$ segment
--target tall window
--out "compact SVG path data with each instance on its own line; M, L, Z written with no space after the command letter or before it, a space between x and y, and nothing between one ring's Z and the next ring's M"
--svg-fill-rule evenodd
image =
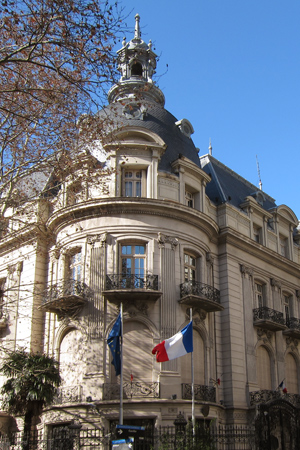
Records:
M280 236L280 254L285 257L288 257L288 239L283 236Z
M69 271L70 279L79 282L82 280L82 265L81 267L82 261L81 254L81 250L77 250L77 252L70 255L69 258Z
M295 359L293 355L289 353L286 355L285 362L285 373L286 375L285 382L288 392L292 394L299 394L298 375L297 364Z
M194 207L194 198L192 193L187 190L185 190L185 202L186 206L188 206L192 208Z
M284 310L286 321L290 321L289 320L291 316L291 296L284 294L283 296Z
M272 390L271 373L271 363L270 356L266 348L262 346L260 346L257 350L256 360L257 364L257 383L259 387L260 390Z
M144 283L145 271L145 245L139 244L131 244L127 245L121 245L121 269L122 275L128 284L134 282L134 287L143 287Z
M4 297L5 289L6 279L4 278L2 279L0 279L0 319L2 319L4 314Z
M195 281L196 279L196 258L193 256L188 254L184 254L184 273L185 281Z
M255 225L253 227L253 234L254 240L258 243L262 243L262 228Z
M140 197L145 196L145 188L146 174L145 170L133 170L124 170L123 175L123 181L122 192L123 196L128 197Z
M263 285L259 283L255 283L255 294L256 304L258 308L265 306L264 291L264 287Z

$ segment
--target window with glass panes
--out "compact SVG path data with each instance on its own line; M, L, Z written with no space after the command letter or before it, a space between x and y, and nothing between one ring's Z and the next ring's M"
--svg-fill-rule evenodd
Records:
M264 300L263 285L259 283L255 283L255 293L256 303L259 308L263 306L264 306Z
M80 282L82 277L82 271L81 262L82 264L81 257L81 250L79 250L75 253L70 255L69 260L69 269L70 277L72 280Z
M122 277L130 282L134 282L135 287L143 287L144 283L145 269L145 245L139 244L129 244L125 245L121 245L121 267ZM140 286L136 286L137 283Z
M284 307L285 317L287 321L290 318L291 314L291 297L287 294L286 293L283 297L284 303Z
M184 254L184 275L185 281L195 281L196 279L196 258L193 256L189 254Z
M124 196L127 197L141 197L142 195L142 171L140 170L128 170L124 171Z

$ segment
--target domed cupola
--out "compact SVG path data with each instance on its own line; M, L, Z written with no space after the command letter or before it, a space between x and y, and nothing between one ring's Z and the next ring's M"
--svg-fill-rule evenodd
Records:
M128 100L139 101L143 100L156 102L163 106L165 102L164 94L153 82L152 77L155 72L156 66L157 56L152 50L152 44L150 39L148 46L141 38L141 34L139 21L141 17L137 14L135 17L135 29L134 38L130 41L126 43L125 37L122 43L122 47L118 52L118 68L121 73L121 77L118 83L111 88L108 94L108 99L110 103L127 99Z

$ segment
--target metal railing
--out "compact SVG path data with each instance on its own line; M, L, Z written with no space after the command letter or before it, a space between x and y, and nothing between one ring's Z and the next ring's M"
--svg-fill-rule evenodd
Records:
M300 332L300 320L297 318L293 317L286 319L286 324L289 329L293 330L297 331L296 330Z
M257 404L266 403L272 400L284 399L286 400L295 406L300 407L300 395L297 394L285 393L281 390L277 389L278 390L264 390L254 391L249 393L250 401L250 406L257 405Z
M254 309L253 310L253 321L255 322L261 320L271 321L272 322L281 325L285 325L285 322L284 317L282 312L277 311L265 306Z
M42 304L46 304L55 300L62 298L73 296L81 297L85 299L89 298L91 294L91 289L83 282L72 280L67 279L48 287L45 291L42 300Z
M160 394L159 390L160 386L159 382L123 382L123 396L125 399L138 398L159 398ZM103 400L112 400L119 399L120 395L120 385L116 383L103 383Z
M194 390L195 400L202 401L212 402L216 403L216 388L212 386L203 385L195 384L194 386ZM188 400L192 399L192 385L188 383L183 383L182 386L182 399L188 399Z
M184 283L180 284L180 294L181 298L190 295L202 296L209 300L219 303L220 303L220 291L217 289L209 285L200 282L192 281L185 281Z
M52 404L56 405L60 404L71 403L76 403L80 402L82 398L81 393L81 386L79 385L74 385L76 386L61 387L57 389L57 393L53 400Z
M142 289L158 291L158 275L146 274L144 276L140 276L135 274L126 275L120 274L106 274L106 290L113 290L136 289Z

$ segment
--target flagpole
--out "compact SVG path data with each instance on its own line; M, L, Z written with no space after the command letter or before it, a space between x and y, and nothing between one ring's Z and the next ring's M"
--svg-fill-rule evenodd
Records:
M195 435L195 404L194 385L194 365L193 350L191 353L191 383L192 401L192 422L193 434L193 438ZM190 322L192 322L192 308L190 308Z
M119 424L123 426L123 304L121 301L120 306L121 326L121 333L120 352L121 365L120 376L120 401L119 420Z

